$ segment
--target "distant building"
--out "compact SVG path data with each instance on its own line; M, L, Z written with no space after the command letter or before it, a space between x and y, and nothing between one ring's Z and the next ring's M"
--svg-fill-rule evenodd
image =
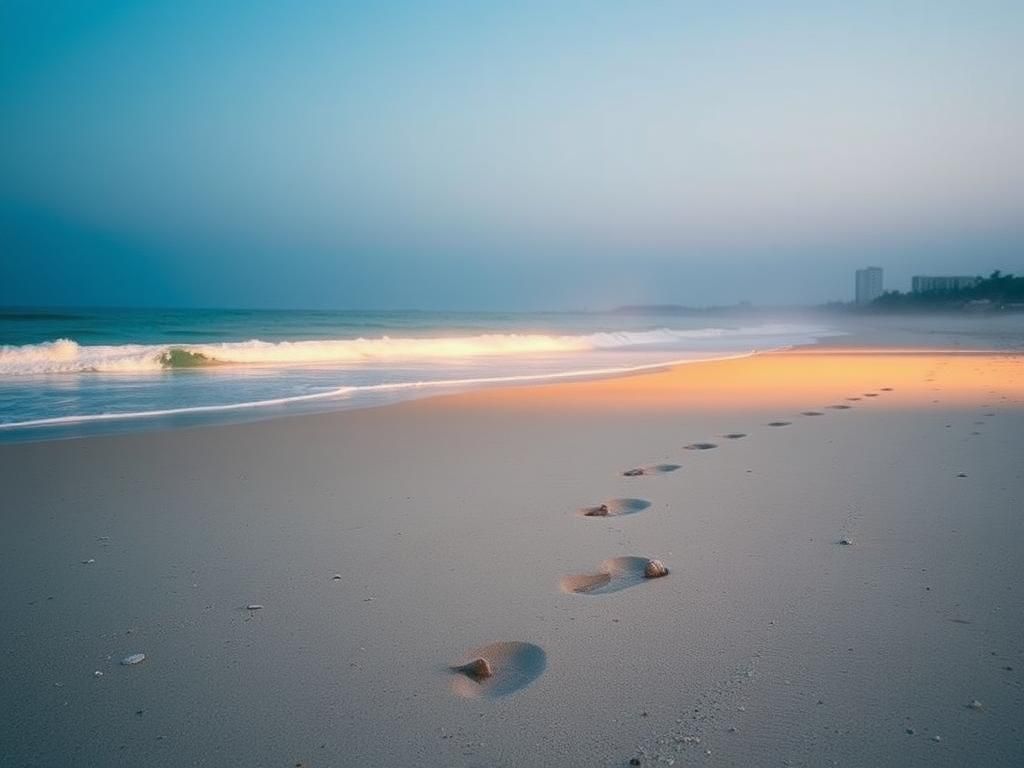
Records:
M856 284L855 297L857 305L868 305L883 294L883 269L878 267L868 267L856 271Z
M974 287L979 282L979 278L970 276L913 276L912 281L912 292L916 294L935 291L954 291Z

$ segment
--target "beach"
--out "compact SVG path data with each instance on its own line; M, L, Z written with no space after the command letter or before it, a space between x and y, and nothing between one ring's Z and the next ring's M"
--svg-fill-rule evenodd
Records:
M1024 365L1017 341L927 337L907 331L891 348L861 339L597 380L487 389L357 410L287 416L258 422L0 445L2 622L0 766L450 766L792 765L1017 766L1024 762L1024 515ZM490 654L495 679L476 683L450 667ZM660 559L671 572L661 579L637 578L635 565Z

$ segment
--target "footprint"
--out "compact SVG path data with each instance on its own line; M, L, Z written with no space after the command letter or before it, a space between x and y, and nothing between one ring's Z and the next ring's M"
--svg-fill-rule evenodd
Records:
M647 557L625 556L606 560L602 562L597 573L565 576L561 580L560 585L563 592L573 594L598 595L614 593L637 585L649 580L645 575L645 570L652 561Z
M863 398L859 397L849 397L845 399L848 401L859 401Z
M681 468L681 465L675 464L658 464L656 465L651 465L630 469L623 472L623 476L630 477L663 474L673 472Z
M853 407L853 406L842 404L834 404L832 405L826 406L831 409L842 410L849 409Z
M741 439L747 436L746 433L729 433L722 436L723 438L732 440Z
M697 442L685 446L685 450L707 450L717 448L716 444L708 442Z
M819 411L805 411L800 413L802 414L800 415L807 416L818 416L825 415L821 412Z
M876 393L864 393L864 396L867 397L878 397L878 394Z
M884 387L880 388L880 391L886 392L890 392L894 391L894 389L890 387Z
M462 660L448 668L452 675L452 691L462 698L500 698L525 688L543 673L547 664L546 653L538 646L527 642L507 641L494 643L468 651Z
M791 424L791 422L783 421L774 421L769 423L768 422L768 426L773 427L782 427L787 426Z
M593 518L614 517L632 514L645 510L651 506L651 502L643 499L633 498L618 498L608 500L599 505L581 508L577 512L578 516Z

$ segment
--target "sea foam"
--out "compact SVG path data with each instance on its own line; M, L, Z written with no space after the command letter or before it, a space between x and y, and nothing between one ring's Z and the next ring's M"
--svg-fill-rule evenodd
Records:
M487 334L468 336L395 338L391 337L269 342L260 340L206 344L120 345L82 345L68 338L19 346L0 346L0 376L71 373L133 373L156 372L177 368L222 365L277 366L418 362L427 361L457 361L490 356L506 357L607 350L634 347L672 347L682 344L732 337L780 336L792 331L806 334L807 328L793 328L783 325L767 325L750 328L682 330L665 328L641 331L602 332L574 335L527 334Z

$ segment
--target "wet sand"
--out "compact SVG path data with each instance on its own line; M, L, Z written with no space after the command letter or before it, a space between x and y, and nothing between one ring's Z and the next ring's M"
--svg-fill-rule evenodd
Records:
M1024 461L1024 360L1011 352L862 351L848 346L707 363L612 380L490 390L372 409L234 425L0 446L0 474L5 502L0 513L0 680L0 766L610 765L825 765L1016 766L1024 762ZM494 675L481 683L451 670L489 653ZM668 576L646 580L637 568L653 557L666 563ZM604 503L609 515L581 514Z

